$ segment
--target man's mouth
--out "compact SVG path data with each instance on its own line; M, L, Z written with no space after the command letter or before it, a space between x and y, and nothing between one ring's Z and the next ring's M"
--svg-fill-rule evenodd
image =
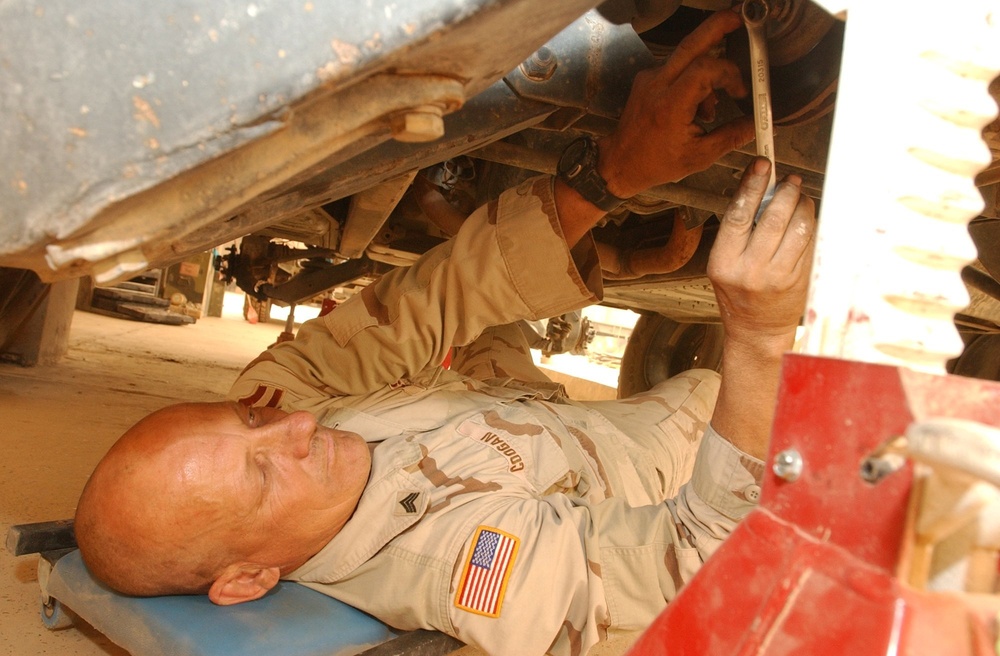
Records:
M324 457L323 461L324 465L323 470L324 481L328 481L333 465L335 458L336 445L332 435L328 432L324 431L320 438L324 444ZM319 434L319 428L316 433Z

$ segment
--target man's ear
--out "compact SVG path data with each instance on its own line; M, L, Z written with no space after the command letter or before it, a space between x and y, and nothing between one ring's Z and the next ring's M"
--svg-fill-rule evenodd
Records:
M231 605L258 599L276 585L280 578L280 571L278 567L267 567L245 563L239 563L227 567L211 586L208 593L210 600L217 605Z

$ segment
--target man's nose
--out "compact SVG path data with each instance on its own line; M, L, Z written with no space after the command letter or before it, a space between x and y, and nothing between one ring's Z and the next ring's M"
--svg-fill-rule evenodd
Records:
M270 429L269 436L273 448L287 453L296 458L303 458L308 457L310 450L310 444L317 425L315 417L311 413L304 411L298 411L287 415L267 424L266 428Z

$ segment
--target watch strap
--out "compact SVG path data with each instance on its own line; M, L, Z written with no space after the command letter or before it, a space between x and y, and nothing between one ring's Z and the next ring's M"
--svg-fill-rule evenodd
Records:
M606 212L614 211L626 201L611 193L607 188L607 182L597 170L598 154L598 145L592 137L583 137L574 141L564 150L558 166L558 177L587 201Z

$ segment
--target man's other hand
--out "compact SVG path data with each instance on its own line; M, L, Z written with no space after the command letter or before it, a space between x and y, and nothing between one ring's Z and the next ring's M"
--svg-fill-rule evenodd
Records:
M801 193L801 178L793 175L787 177L777 186L774 197L755 225L754 221L769 180L770 164L765 158L756 158L745 171L739 187L723 218L708 264L708 275L713 284L728 339L764 346L769 341L787 351L804 309L811 267L816 225L814 201Z
M708 274L713 284L726 334L722 365L724 374L711 424L718 432L747 454L762 460L766 455L777 394L782 354L793 346L796 328L804 308L811 268L816 225L814 202L800 192L801 179L790 175L776 187L774 198L754 225L754 221L769 181L770 161L757 157L746 170L736 193L725 213L709 259Z
M670 58L661 66L641 72L637 75L616 132L600 140L597 169L607 183L608 191L621 198L628 198L657 185L676 181L709 167L722 156L752 140L754 136L753 117L741 117L707 132L698 121L714 119L717 90L722 90L734 97L742 97L747 93L737 66L732 62L712 57L710 53L726 34L742 26L742 19L736 12L727 10L712 15L682 40ZM555 199L560 223L567 244L573 247L606 213L585 200L561 180L556 180Z
M697 120L711 121L715 118L716 90L723 90L733 97L744 97L747 92L738 68L733 62L713 57L709 54L727 33L742 27L742 18L732 10L715 13L683 39L674 52L662 66L640 72L636 77L616 132L600 141L601 157L598 168L608 183L609 190L619 197L627 198L656 185L677 181L692 173L706 169L723 155L750 142L754 136L753 117L741 117L707 132Z

